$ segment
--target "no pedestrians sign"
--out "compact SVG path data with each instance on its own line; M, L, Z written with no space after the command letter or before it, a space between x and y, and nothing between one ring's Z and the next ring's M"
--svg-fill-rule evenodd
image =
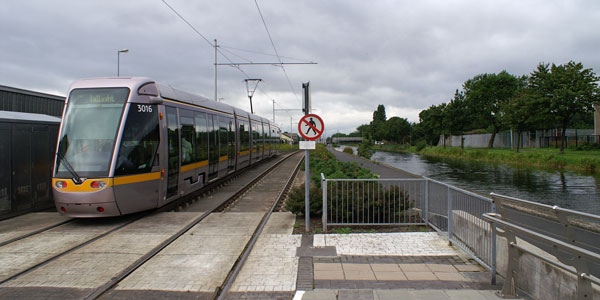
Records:
M322 119L318 115L312 114L308 114L303 116L298 124L298 131L301 136L308 140L316 140L321 136L324 131L324 124Z

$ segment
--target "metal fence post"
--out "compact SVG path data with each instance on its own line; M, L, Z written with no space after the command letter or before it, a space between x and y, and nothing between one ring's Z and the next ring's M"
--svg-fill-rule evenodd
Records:
M495 223L491 223L491 238L492 242L491 249L492 253L491 256L491 274L492 272L491 284L494 285L496 284L496 280L497 257L497 251L496 247L497 245L496 236L496 232ZM492 196L492 198L491 209L492 213L496 213L496 206Z
M322 206L322 227L324 232L327 232L327 207L328 209L327 200L327 182L325 178L323 173L321 173L321 177L322 197L323 201Z
M425 178L425 183L424 202L424 206L423 210L424 214L424 219L425 224L429 224L428 218L428 214L429 196L429 179L427 178Z
M452 218L452 197L450 187L448 184L447 189L447 193L448 211L448 215L447 219L448 225L447 223L448 233L448 240L450 247L452 244Z

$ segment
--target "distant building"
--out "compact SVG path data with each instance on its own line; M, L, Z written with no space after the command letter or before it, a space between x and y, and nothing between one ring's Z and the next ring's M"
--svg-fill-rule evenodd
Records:
M298 143L299 139L298 134L294 133L290 133L284 132L285 133L281 133L280 138L287 143L291 145L296 144Z

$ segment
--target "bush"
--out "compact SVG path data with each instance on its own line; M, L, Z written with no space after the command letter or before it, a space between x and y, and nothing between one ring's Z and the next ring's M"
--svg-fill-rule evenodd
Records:
M415 147L416 147L416 151L419 152L424 149L427 145L426 141L422 140L418 142L417 143Z
M369 147L368 143L361 143L358 149L358 155L367 159L370 159L374 151Z
M343 150L344 153L353 154L353 149L349 147L345 147Z
M290 192L289 196L285 204L285 209L295 214L304 215L305 211L305 186L303 183L301 186L293 188ZM322 216L322 190L319 188L311 184L309 194L310 208L309 206L310 215L314 217Z

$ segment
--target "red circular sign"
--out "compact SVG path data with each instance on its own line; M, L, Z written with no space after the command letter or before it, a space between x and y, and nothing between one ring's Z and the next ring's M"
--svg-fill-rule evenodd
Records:
M307 115L303 116L298 124L298 131L301 136L308 140L315 140L319 138L323 134L324 130L324 123L322 119L318 115L312 114Z

